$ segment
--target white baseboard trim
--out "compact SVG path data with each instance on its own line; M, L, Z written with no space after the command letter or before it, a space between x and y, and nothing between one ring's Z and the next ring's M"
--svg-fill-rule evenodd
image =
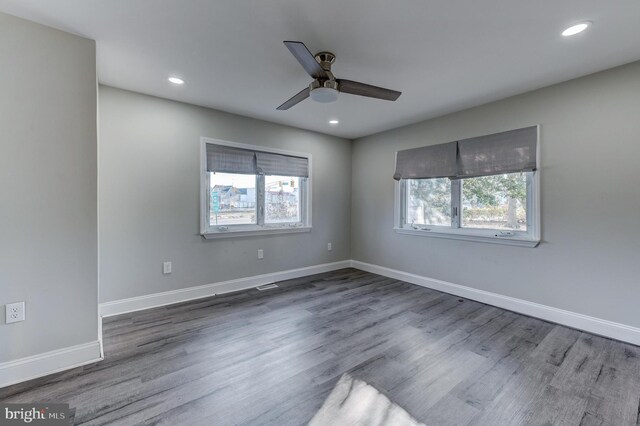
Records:
M640 345L640 328L593 317L520 299L515 298L435 279L363 262L352 260L350 265L354 268L410 283L462 297L548 321L636 345Z
M350 267L429 288L563 325L640 346L640 328L635 327L490 292L376 265L354 260L341 261L226 281L200 286L103 303L99 305L100 316L109 316L152 308L251 288L262 285ZM102 344L101 340L48 352L16 360L0 363L0 388L103 360Z
M103 321L102 317L98 314L98 339L100 346L100 355L101 359L104 359L104 355L103 336Z
M105 317L173 304L251 288L262 285L306 276L351 267L351 260L345 260L337 262L323 264L254 276L209 284L125 299L102 303L99 306L100 316Z
M351 267L477 301L519 313L636 345L640 345L640 328L610 321L582 314L465 286L355 260L347 260L237 279L160 293L103 303L99 307L100 316L105 317L183 302L251 288L261 285Z
M64 348L16 360L0 363L0 388L55 373L92 363L102 361L101 342L97 340L92 342Z

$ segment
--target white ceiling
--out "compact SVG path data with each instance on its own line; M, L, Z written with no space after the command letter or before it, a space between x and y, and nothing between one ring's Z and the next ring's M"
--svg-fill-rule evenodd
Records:
M98 79L103 84L205 106L275 122L349 138L355 138L470 107L640 59L640 1L636 0L481 0L65 0L0 0L0 10L97 40ZM287 111L276 111L276 107L306 86L311 80L282 43L283 39L303 41L313 53L326 49L338 55L333 70L336 76L403 91L396 103L342 94L335 104L318 104L309 99ZM589 19L595 23L587 32L565 39L559 33L570 24ZM179 88L166 82L169 75L180 75L187 83ZM329 126L328 119L339 118L340 125Z

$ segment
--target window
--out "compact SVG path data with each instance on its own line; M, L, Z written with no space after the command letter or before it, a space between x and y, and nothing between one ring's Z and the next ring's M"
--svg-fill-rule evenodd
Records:
M480 177L461 180L461 199L459 203L461 207L461 228L490 229L502 229L527 232L527 177L528 173L513 173Z
M265 176L265 223L299 223L302 217L300 197L300 177L274 176Z
M397 152L395 178L398 182L396 188L396 231L401 233L528 246L536 246L540 240L538 190L539 173L537 169L537 126L529 128L455 142Z
M209 173L210 191L209 226L248 224L257 224L257 206L256 175L250 175L223 173Z
M433 179L409 179L405 181L407 193L406 202L407 222L412 224L442 226L449 226L451 222L452 203L451 190L452 187L451 182L448 178L435 178Z
M528 229L527 211L529 191L527 182L533 178L533 173L515 173L456 180L445 178L423 179L407 179L400 183L405 186L406 196L404 200L406 204L404 227L412 229L424 229L423 225L428 226L468 229L479 229L509 231L516 231L526 236Z
M202 213L201 234L207 238L248 235L270 233L308 232L311 226L310 209L310 178L311 158L309 154L295 153L203 138L202 147Z

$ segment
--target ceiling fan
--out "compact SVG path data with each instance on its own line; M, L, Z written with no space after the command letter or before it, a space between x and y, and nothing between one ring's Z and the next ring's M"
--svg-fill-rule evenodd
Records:
M339 93L344 93L386 100L395 101L402 94L400 92L354 81L335 78L331 71L331 67L337 57L332 52L321 52L313 56L303 42L291 41L284 41L285 45L310 76L314 79L307 88L302 90L277 108L277 110L287 110L298 103L309 97L318 102L325 103L336 101Z

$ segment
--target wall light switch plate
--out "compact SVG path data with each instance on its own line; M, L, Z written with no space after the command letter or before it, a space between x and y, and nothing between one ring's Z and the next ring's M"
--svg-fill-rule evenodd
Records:
M6 324L18 322L25 321L25 302L15 302L17 303L6 304Z
M327 245L327 249L328 251L332 251L332 244L330 241Z
M163 274L171 274L172 272L172 262L163 262Z
M263 249L258 249L258 259L263 259L264 257L264 253Z

